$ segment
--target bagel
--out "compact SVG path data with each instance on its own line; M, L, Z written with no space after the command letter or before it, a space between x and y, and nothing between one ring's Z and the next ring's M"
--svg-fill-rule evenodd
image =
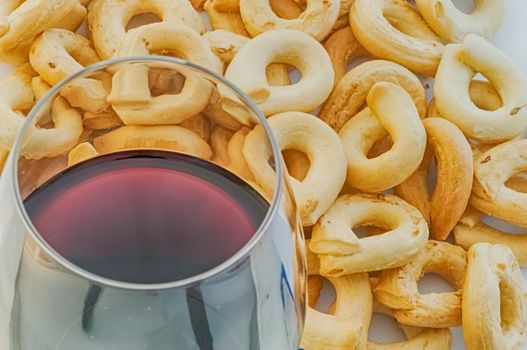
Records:
M168 94L152 97L148 81L149 66L140 64L122 65L113 78L113 84L111 94L107 97L113 108L126 125L150 125L177 124L199 113L208 105L213 88L212 83L191 70L177 69L171 69L183 75L186 79L181 92L176 95ZM220 71L218 59L214 56L204 39L192 29L180 24L169 22L162 22L142 26L131 30L127 33L119 49L116 53L116 57L139 55L166 51L171 52L177 52L182 58L205 67L216 72Z
M142 13L152 13L158 16L164 22L173 22L184 25L200 33L205 32L205 27L199 15L194 9L189 1L185 0L93 0L90 4L90 10L88 16L88 25L91 33L95 48L101 59L108 59L113 57L119 46L124 39L126 34L126 27L131 18Z
M348 13L352 31L363 47L376 57L394 61L416 72L430 76L435 75L444 47L439 39L417 11L411 5L407 0L356 0Z
M473 159L470 145L460 130L453 124L442 118L432 117L422 120L426 130L429 150L426 157L416 172L406 180L396 187L395 193L403 199L418 208L429 223L430 234L433 239L440 240L445 240L466 209L472 191L473 169ZM437 163L437 178L435 188L431 197L428 194L428 171L432 155L434 155Z
M493 143L509 140L524 132L527 127L527 78L520 67L518 67L512 59L480 37L471 34L466 37L461 44L451 44L447 46L440 64L434 85L436 106L442 117L449 120L458 126L466 136L480 142ZM486 76L498 92L503 102L501 107L491 111L477 108L471 100L469 93L469 85L476 72L480 72Z
M393 314L399 323L411 326L433 328L447 328L461 325L461 314L462 292L467 263L466 251L462 248L445 242L428 241L426 245L408 264L394 269L384 270L377 285L374 289L374 293L377 300L393 310ZM451 292L424 294L419 293L418 286L418 281L426 272L433 272L450 281L456 288L456 292Z
M490 40L500 27L503 21L505 6L505 0L478 0L474 1L474 9L469 15L457 9L452 0L416 0L416 4L421 14L434 31L443 39L450 42L461 42L468 34L476 34Z
M310 248L314 253L319 254L321 275L335 277L357 272L376 271L401 266L406 264L412 260L426 244L428 237L428 228L425 221L419 211L404 201L393 195L369 194L341 195L325 213L313 229ZM360 225L366 225L379 227L385 229L386 233L358 239L352 228Z
M296 149L306 154L310 160L310 167L305 178L301 182L289 176L290 181L297 203L303 226L312 226L337 197L344 183L346 174L346 165L344 152L337 134L326 124L314 116L300 112L285 112L273 116L268 119L271 129L281 149ZM247 134L243 148L244 159L259 185L272 195L276 178L275 172L268 161L272 156L272 150L262 126L257 126L254 130Z
M342 128L339 133L347 158L348 165L347 180L348 185L366 192L380 192L399 184L409 177L417 168L421 162L425 151L426 143L426 134L425 129L411 98L402 87L391 83L378 82L370 90L367 97L368 107L346 123ZM386 137L390 133L394 143L391 149L375 158L368 158L368 154L374 143Z
M527 313L525 299L526 294L521 271L515 256L508 247L500 245L492 245L484 243L477 243L468 250L468 264L463 291L463 299L462 303L463 311L462 320L464 337L467 350L504 349L521 349L525 343L527 335Z
M358 113L364 106L368 92L376 83L382 81L394 83L403 87L412 98L420 116L424 118L426 114L426 94L423 86L420 80L411 72L407 69L393 62L380 60L373 60L359 65L347 72L337 83L330 96L323 104L318 116L333 128L338 131L347 121Z

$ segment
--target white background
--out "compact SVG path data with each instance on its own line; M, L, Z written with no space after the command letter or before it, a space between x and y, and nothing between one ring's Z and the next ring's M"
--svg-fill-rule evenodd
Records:
M494 44L505 52L515 60L524 70L527 74L527 0L506 0L506 12L504 24L493 40ZM378 341L396 341L405 339L402 332L396 327L391 319L383 316L375 315L373 319L372 326L370 330L370 339ZM421 292L446 291L450 288L446 283L430 277L426 277L420 284ZM462 334L460 329L453 329L454 339L453 349L458 350L465 349L463 342ZM332 298L332 292L329 288L325 287L323 292L324 296L319 304L320 308L328 308ZM454 3L460 8L469 12L473 5L472 0L454 0ZM5 75L13 68L4 64L0 64L0 77ZM524 277L527 281L527 269L524 269Z

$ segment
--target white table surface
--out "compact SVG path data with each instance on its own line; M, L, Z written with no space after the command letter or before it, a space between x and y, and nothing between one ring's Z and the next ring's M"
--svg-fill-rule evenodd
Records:
M505 52L515 60L527 72L527 0L506 0L506 12L504 24L493 40L494 44ZM378 315L374 315L370 332L370 339L383 342L404 340L404 335L401 330L397 328L393 320L385 316ZM419 283L421 292L435 292L452 290L447 283L432 276L427 276ZM323 296L318 306L323 309L327 309L332 301L334 292L326 285L323 290ZM454 337L453 350L460 350L465 349L461 329L455 327L452 331ZM473 5L473 0L454 0L454 3L462 9L469 11ZM4 76L12 70L11 66L0 63L0 77ZM527 269L523 269L523 275L527 282Z

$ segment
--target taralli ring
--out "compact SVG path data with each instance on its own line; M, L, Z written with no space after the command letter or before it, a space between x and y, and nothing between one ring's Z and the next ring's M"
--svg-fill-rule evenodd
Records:
M298 18L290 19L281 18L274 12L268 0L240 0L240 12L246 28L250 35L254 37L264 32L279 29L291 29L301 31L320 41L330 32L339 15L340 7L340 0L308 0L306 9L302 12Z
M430 151L418 170L396 188L396 194L419 209L425 218L429 221L430 235L435 240L445 240L465 210L472 191L473 169L473 160L471 147L463 134L455 125L444 119L432 117L422 120L427 133L427 140ZM437 166L437 178L435 188L430 200L428 193L428 171L432 154L435 155Z
M271 116L268 121L281 149L293 149L306 153L310 160L310 169L302 182L290 177L290 180L304 226L312 226L337 197L344 183L346 174L346 164L344 152L338 136L332 129L319 119L314 116L300 112L287 112ZM263 188L271 192L275 182L275 172L268 162L272 154L271 148L266 139L262 126L258 126L247 135L243 149L244 157L256 180Z
M461 316L462 292L467 262L466 253L463 248L444 242L428 241L425 247L407 264L398 268L383 271L379 281L374 290L376 299L384 305L392 309L394 316L399 323L411 326L433 328L447 328L461 325ZM419 293L417 281L427 272L436 273L449 281L458 289L454 292L423 294Z
M394 61L416 72L431 76L435 75L444 46L415 9L406 0L356 0L350 10L350 24L354 34L364 48L377 57ZM396 29L385 16L390 16L394 16L399 19L398 23L407 24L409 28ZM404 34L408 29L419 32L412 35Z
M103 59L107 59L112 58L126 35L126 27L130 19L136 15L143 13L151 13L155 14L165 22L173 22L181 24L193 29L200 33L205 32L205 27L199 15L187 0L93 0L90 4L88 19L89 28L92 34L92 38L96 49L99 55Z
M355 195L342 195L333 204L314 227L310 247L313 252L319 254L321 275L335 277L357 272L376 271L401 266L408 263L425 246L428 239L428 229L425 221L419 211L394 195L380 195L359 194ZM379 227L388 231L383 234L358 239L352 228L360 225L367 225Z
M45 32L35 39L31 47L29 59L32 66L40 75L44 81L53 86L65 78L70 76L83 69L83 67L97 62L100 60L88 39L78 34L68 31L60 29L52 29ZM93 113L100 113L108 109L109 105L106 100L108 94L102 82L91 78L79 78L62 91L62 94L73 107L78 107Z
M168 94L152 97L148 81L149 68L145 65L133 64L121 67L114 76L112 90L108 100L116 112L126 125L146 125L177 124L201 112L208 104L213 88L212 83L192 72L180 71L186 78L182 91L178 95ZM217 58L213 55L206 42L199 34L192 29L180 24L168 22L162 22L139 27L128 32L116 55L118 57L134 55L142 55L165 50L178 52L182 58L215 71L219 71L219 63Z
M420 12L427 22L441 38L450 42L460 42L469 34L475 34L490 39L499 29L503 21L505 6L505 0L476 0L474 3L474 10L469 15L457 9L452 0L416 0L417 6Z
M451 44L446 47L435 81L435 101L441 116L456 124L464 133L468 137L480 142L491 143L509 140L522 133L527 127L527 78L521 69L506 55L483 39L475 35L468 35L461 44ZM470 97L469 86L476 71L480 72L486 76L499 93L503 102L501 107L491 111L481 109L475 106Z
M138 148L145 149L156 149L171 150L188 154L204 159L210 159L212 155L212 151L208 143L197 134L189 130L179 126L124 126L98 137L93 140L93 144L97 152L101 154L109 153L114 151Z
M368 192L379 192L400 184L414 172L422 161L426 145L426 132L412 100L402 87L386 82L379 82L372 87L367 97L368 107L347 122L339 132L345 151L348 165L347 184L355 188ZM389 133L395 142L389 150L375 158L368 158L368 154L374 143L385 138Z
M18 63L27 62L30 43L37 36L44 31L53 28L62 28L73 31L77 30L84 20L86 13L85 7L80 4L78 0L28 0L24 2L5 17L2 17L0 12L0 57L14 63ZM7 1L7 7L14 7L9 5L10 1Z
M274 30L262 34L245 44L236 55L227 69L225 76L253 99L262 111L267 116L286 111L293 111L310 112L322 103L329 95L333 86L333 80L334 74L330 59L322 45L312 38L301 32L293 30ZM266 67L270 64L277 62L289 64L300 70L302 77L296 84L288 86L272 86L268 83L266 75ZM243 124L251 124L250 119L240 120ZM220 89L224 96L228 98L227 92ZM248 71L252 78L247 80Z
M335 84L338 83L348 70L347 68L348 62L354 59L368 54L366 50L359 43L354 36L350 28L346 27L335 32L325 41L324 46L328 53L332 62L335 73Z
M240 14L239 12L223 12L216 10L212 4L212 0L207 0L204 5L204 8L208 16L213 30L225 30L237 34L249 37L249 34L246 29Z
M491 149L484 153L477 159L474 171L474 180L473 194L470 199L470 204L475 208L487 214L495 217L523 227L527 227L527 217L525 213L527 209L527 193L517 191L505 185L505 182L511 178L512 176L527 170L527 139L521 139L507 142L499 145Z
M522 273L514 255L507 246L479 243L472 246L468 252L468 265L463 292L463 312L462 319L465 343L468 350L494 349L512 350L517 349L522 349L527 339L527 313L525 299L525 290L522 279Z
M318 116L337 131L351 118L357 114L364 106L368 92L378 82L384 81L393 83L403 87L412 98L419 114L423 119L426 114L426 94L423 86L420 80L410 71L404 67L393 62L381 60L375 60L366 62L355 67L346 73L337 83L329 98L324 103Z
M311 307L307 307L306 322L300 347L305 350L317 350L325 348L338 349L359 349L366 348L367 344L367 333L372 313L372 293L368 274L364 273L328 279L334 287L336 292L336 299L333 310L330 314L323 313ZM317 276L312 272L310 277Z

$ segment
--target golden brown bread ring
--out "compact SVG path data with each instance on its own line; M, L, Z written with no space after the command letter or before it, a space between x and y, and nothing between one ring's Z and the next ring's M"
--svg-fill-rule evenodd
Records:
M452 0L416 0L416 4L420 12L427 22L441 38L450 42L460 42L469 34L475 34L490 39L497 32L501 25L503 20L505 8L505 0L478 0L474 1L474 10L469 14L465 13L456 8Z
M188 0L93 0L90 4L88 18L88 22L95 48L102 59L107 59L112 58L126 35L126 27L131 18L142 13L152 13L158 16L162 21L182 24L201 33L205 32L205 27L201 19Z
M78 0L27 0L4 17L0 12L0 56L11 63L19 63L27 62L29 49L32 40L41 33L46 30L53 28L62 28L73 31L77 30L84 20L86 13L86 9L80 4ZM7 2L4 12L8 8L12 9L14 4Z
M498 349L510 350L517 349L522 349L527 337L527 312L525 300L526 293L520 268L514 255L508 247L501 245L492 245L485 243L477 243L468 250L468 265L463 292L463 311L462 320L465 343L467 350Z
M476 222L472 227L462 224L457 224L453 231L456 244L459 245L465 249L469 249L473 245L477 243L481 243L498 244L507 246L512 250L521 266L527 266L527 233L518 234L514 234L501 231L480 222Z
M337 296L333 309L333 312L329 314L323 313L311 307L307 307L306 321L303 336L300 347L306 350L333 349L337 350L358 349L365 349L367 345L367 334L372 312L372 296L368 273L361 273L335 278L329 278L330 283L334 286Z
M310 248L315 253L319 254L321 275L335 277L357 272L376 271L406 265L425 246L428 239L428 228L425 221L419 211L398 197L391 195L355 194L357 195L343 195L338 198L317 223L313 229ZM358 239L352 228L360 225L366 225L380 227L388 231L383 234Z
M177 124L201 112L208 104L214 87L211 82L189 71L178 71L187 78L181 91L178 95L168 94L152 97L148 82L149 68L145 65L132 64L121 67L113 77L112 91L108 98L113 108L126 125L150 125ZM117 57L148 54L157 52L168 51L178 52L180 57L194 63L198 64L216 72L221 71L218 58L214 56L207 43L199 34L192 29L184 25L171 22L163 22L146 25L130 30L116 53Z
M237 34L249 37L249 34L246 29L240 14L239 11L233 12L222 12L215 9L212 4L212 0L207 0L205 3L204 8L209 18L213 30L225 30Z
M407 264L398 268L383 271L374 292L376 299L384 305L392 309L395 317L399 323L417 327L438 328L461 326L461 314L462 292L467 262L466 253L463 248L444 242L428 241L425 247ZM424 274L430 272L436 273L451 282L456 288L456 292L451 292L424 294L419 293L418 286L418 281Z
M275 14L281 18L288 19L292 19L297 18L304 12L304 8L297 3L293 0L270 0L269 2L272 9Z
M527 207L527 193L522 193L504 185L512 176L527 170L527 139L521 139L506 142L492 148L478 157L475 167L473 193L470 199L470 204L475 208L487 214L495 217L523 227L527 227L527 218L525 214Z
M455 125L442 118L433 117L422 120L427 133L428 149L428 159L424 160L419 169L396 188L396 194L418 208L429 223L430 234L433 239L440 240L446 239L466 209L472 191L473 167L473 159L471 147L464 135ZM430 199L428 192L428 167L433 154L437 163L437 178L435 188Z
M88 142L84 142L79 144L69 151L68 156L68 167L72 166L79 163L92 158L98 156L99 154L95 149L92 144Z
M348 185L366 192L379 192L393 187L399 184L409 177L418 167L422 160L426 146L426 134L425 129L411 98L402 87L388 82L378 82L370 90L367 97L368 107L347 122L342 128L339 133L347 158L348 171L347 180ZM394 143L391 149L375 158L368 158L368 154L374 143L385 138L388 134L392 136Z
M212 150L207 142L194 132L179 126L168 125L164 126L124 126L103 135L94 138L93 144L98 153L104 154L120 150L139 148L146 149L158 149L171 150L188 154L204 159L210 159L212 155Z
M434 76L442 54L443 46L439 39L416 10L405 0L356 0L349 12L351 29L361 44L365 48L376 57L394 61L414 71L425 75Z
M354 36L350 28L346 27L336 31L325 41L324 46L328 53L332 62L335 73L335 84L337 84L347 71L348 62L354 59L368 54L366 50L359 43Z
M308 155L310 162L310 169L302 182L290 177L290 181L297 203L303 226L312 226L337 197L344 183L346 174L346 162L344 152L338 135L326 124L319 119L312 115L300 112L285 112L272 116L268 120L272 131L281 149L296 149ZM245 159L257 182L271 195L276 181L275 172L268 162L273 153L262 126L258 126L246 136L243 151Z
M78 34L61 29L52 29L44 32L33 41L31 48L29 57L31 65L40 75L42 79L52 86L83 69L86 66L96 63L100 60L88 39ZM67 88L63 89L61 93L73 107L78 107L93 113L100 113L108 109L109 105L106 99L108 92L101 81L91 78L80 78L69 84Z
M297 18L287 19L279 17L272 9L269 0L240 0L240 12L246 28L250 35L254 37L264 32L279 29L288 29L301 31L311 36L319 41L323 40L331 30L339 15L340 7L340 0L309 0L305 9Z
M347 121L358 113L364 106L368 92L375 83L383 81L393 83L402 86L412 98L420 116L424 118L426 114L426 94L423 86L421 82L414 74L404 67L393 62L381 60L373 60L359 65L347 72L338 82L328 98L323 104L318 116L327 123L334 129L338 131Z
M461 44L453 44L447 45L439 67L434 86L435 100L438 109L442 117L448 119L459 127L467 137L480 142L490 143L501 142L511 139L524 132L527 127L527 95L523 92L527 90L527 77L519 66L509 57L484 39L474 35L468 35ZM498 92L503 102L502 107L491 111L481 109L474 105L469 94L469 86L476 72L480 72L486 76Z
M7 159L9 155L9 150L5 149L0 149L0 176L2 173L2 171L6 163Z

